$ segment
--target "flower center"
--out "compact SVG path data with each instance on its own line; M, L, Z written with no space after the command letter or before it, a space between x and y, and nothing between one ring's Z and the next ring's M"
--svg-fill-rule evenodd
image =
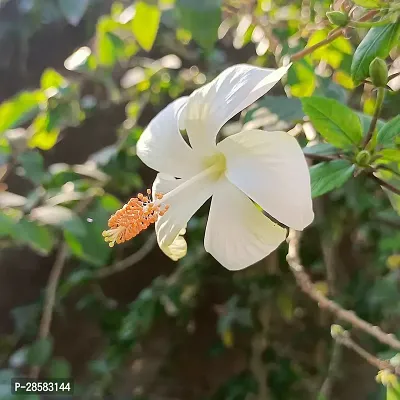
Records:
M226 170L226 160L225 155L221 153L216 154L212 156L204 158L204 164L206 168L206 169L210 171L210 175L212 175L215 180L218 180L221 176Z
M184 181L174 189L166 194L156 193L152 197L150 188L147 191L147 197L140 193L137 197L132 199L108 219L108 226L110 229L103 231L102 235L109 244L110 247L114 247L115 243L119 244L131 239L157 221L159 217L164 215L169 208L168 204L170 200L195 183L202 180L211 178L213 181L217 181L226 170L226 161L225 157L221 152L210 157L204 158L204 170L190 179Z
M153 200L151 197L151 190L148 188L146 197L140 192L136 198L130 199L128 203L124 205L122 209L113 214L108 221L109 230L103 231L102 235L109 244L110 247L113 247L115 243L119 244L131 239L137 235L143 230L147 229L148 226L157 221L158 217L163 215L168 210L169 206L162 203L160 201L164 196L160 193L155 193Z

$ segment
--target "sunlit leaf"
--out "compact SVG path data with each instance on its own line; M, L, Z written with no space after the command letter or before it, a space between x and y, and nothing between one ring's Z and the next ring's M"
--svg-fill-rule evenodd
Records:
M221 22L221 0L205 0L201 1L195 0L176 0L176 8L178 12L179 18L183 28L191 32L193 39L202 47L207 50L211 50L218 38L218 29Z
M143 1L138 1L135 5L135 14L132 23L132 29L136 39L140 46L147 51L150 51L156 38L160 21L161 13L157 5L150 4Z
M337 147L343 148L360 144L362 136L362 128L361 123L357 115L348 107L334 100L320 97L302 98L303 108L304 112L309 116L312 123L317 130L328 142Z
M23 92L8 100L0 104L0 133L3 133L5 130L17 127L30 120L37 112L39 108L39 103L44 100L44 95L39 91L35 91L33 92Z
M391 50L398 42L400 34L400 22L397 23L371 28L354 53L351 69L352 80L356 83L360 83L361 81L369 76L369 64L377 57L385 59Z

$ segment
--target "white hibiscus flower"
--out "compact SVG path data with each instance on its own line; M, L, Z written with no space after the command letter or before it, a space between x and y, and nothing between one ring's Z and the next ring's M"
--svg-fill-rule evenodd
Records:
M287 71L289 66L273 70L244 65L237 65L227 69L211 82L193 92L190 96L177 99L158 114L150 123L141 136L137 144L137 155L147 166L160 172L153 185L154 198L139 196L110 218L110 229L103 234L111 245L127 240L154 222L159 246L167 255L176 260L186 254L186 243L182 235L190 218L212 196L211 205L204 240L205 250L229 270L240 270L259 261L276 249L285 240L286 230L263 214L258 205L281 224L301 231L312 222L314 217L312 206L309 171L303 154L297 140L285 132L267 132L260 130L242 131L216 143L217 134L225 123L269 91ZM190 145L186 143L180 131L186 131Z

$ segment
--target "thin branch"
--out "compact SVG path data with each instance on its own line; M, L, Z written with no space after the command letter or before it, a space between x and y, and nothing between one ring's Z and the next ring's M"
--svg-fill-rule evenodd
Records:
M390 369L395 370L393 366L389 362L381 360L370 353L355 342L349 337L348 333L347 335L342 335L335 340L342 345L343 345L357 353L359 356L365 360L371 365L375 367L379 370Z
M338 27L331 31L330 35L325 39L319 42L314 45L304 49L301 51L292 55L291 60L292 62L297 61L303 58L317 49L321 47L330 43L339 37L345 34L347 28ZM377 10L372 10L368 12L356 22L361 22L369 20L377 14Z
M292 62L297 61L303 58L317 49L330 43L339 37L343 35L344 31L344 29L340 28L335 28L328 37L320 42L317 43L312 46L306 48L299 52L298 52L291 56L291 60Z
M55 305L57 286L66 260L68 255L68 245L64 242L59 249L57 254L56 259L48 279L45 296L44 306L39 328L38 339L44 339L48 337L50 330L52 320L53 310ZM37 379L40 373L40 366L33 366L29 374L30 378Z
M299 287L312 299L318 303L319 307L326 309L335 315L339 319L348 322L354 327L374 337L379 341L395 349L400 350L400 342L393 334L389 334L383 331L379 327L374 326L358 317L353 311L345 310L335 302L325 297L320 291L316 290L310 278L301 263L299 255L300 233L293 230L291 230L287 239L289 246L287 258L287 261Z
M102 279L111 275L122 271L141 261L145 257L149 254L154 247L157 242L156 239L156 235L152 233L142 247L137 251L131 255L126 258L100 270L96 273L94 277L98 279Z
M397 188L393 185L387 182L372 174L368 175L382 186L394 193L398 195L400 195L400 189Z
M69 251L69 247L66 242L63 242L58 250L56 258L48 279L46 287L44 303L37 339L44 339L49 336L53 314L56 301L56 297L58 285ZM76 214L82 213L91 203L94 197L92 196L88 196L77 205L75 209ZM41 368L40 366L33 366L29 373L29 378L37 379L39 376Z
M342 351L341 344L337 340L333 345L331 356L328 369L327 374L324 380L319 393L319 397L326 399L330 399L332 395L333 385L335 383L335 379L340 368L342 357Z

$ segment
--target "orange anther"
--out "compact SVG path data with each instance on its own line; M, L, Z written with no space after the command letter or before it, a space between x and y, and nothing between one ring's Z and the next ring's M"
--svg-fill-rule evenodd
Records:
M141 193L139 193L136 198L132 198L119 210L109 218L108 225L109 229L103 232L103 236L110 247L113 247L115 243L119 244L131 239L137 235L143 230L147 229L147 227L156 222L159 216L163 216L170 206L158 202L156 203ZM160 193L156 193L154 197L157 200L161 200L164 196ZM150 196L151 194L151 190L147 189L146 193Z

